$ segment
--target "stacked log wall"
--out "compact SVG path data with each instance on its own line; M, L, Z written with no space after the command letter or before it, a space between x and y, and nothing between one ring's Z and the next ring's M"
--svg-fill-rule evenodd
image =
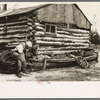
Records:
M0 44L2 43L4 47L4 44L8 44L5 46L10 47L14 47L18 44L27 40L31 40L36 42L34 43L39 45L38 51L37 49L37 54L39 55L43 54L44 55L61 54L62 54L73 51L81 49L88 48L89 46L89 35L87 31L82 31L74 29L67 29L67 25L59 24L53 24L57 26L57 33L46 33L45 30L45 22L39 22L37 18L37 14L35 11L34 13L30 12L32 13L28 15L20 18L18 18L11 20L10 19L7 21L0 23ZM1 44L0 47L2 48Z
M34 21L36 18L36 14L31 14L22 16L18 17L15 17L15 18L11 20L9 17L9 19L5 19L4 21L0 23L0 47L1 49L8 48L13 48L17 45L22 42L24 42L28 40L28 36L32 34L33 30L33 27Z
M35 36L37 45L38 43L39 45L39 49L37 50L37 54L40 55L42 54L43 55L61 54L64 54L69 52L74 51L81 49L89 48L89 33L90 32L81 30L73 29L67 29L66 26L62 26L62 25L60 26L59 24L55 24L57 25L57 31L56 35L55 33L46 33L45 30L45 23L37 23L37 27L39 27L38 31L36 31Z
M6 47L13 47L20 43L21 42L25 41L25 35L27 32L27 28L26 19L24 16L23 18L19 19L21 18L11 19L13 20L7 19L6 19L2 22L0 24L0 44L1 44L5 47L3 44L7 44Z

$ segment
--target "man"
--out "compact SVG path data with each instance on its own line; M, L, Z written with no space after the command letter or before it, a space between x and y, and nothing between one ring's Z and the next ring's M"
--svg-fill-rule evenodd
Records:
M30 73L26 70L27 64L26 66L26 61L25 57L24 50L29 49L33 48L32 47L32 45L31 41L27 41L26 43L22 43L16 46L15 49L12 49L12 56L16 58L18 62L17 63L17 69L16 74L20 79L22 76L21 72L26 73L24 74L28 74Z

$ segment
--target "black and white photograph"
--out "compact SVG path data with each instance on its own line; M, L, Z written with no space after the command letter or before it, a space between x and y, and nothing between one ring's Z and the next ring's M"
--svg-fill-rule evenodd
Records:
M0 6L0 82L51 82L49 81L56 82L65 82L72 81L70 82L83 81L100 81L100 25L100 13L99 9L100 7L100 3L94 3L90 2L86 3L79 2L71 3L60 3L48 3L44 2L38 3L34 2L30 3L15 3L17 2L11 3L2 3L1 1Z

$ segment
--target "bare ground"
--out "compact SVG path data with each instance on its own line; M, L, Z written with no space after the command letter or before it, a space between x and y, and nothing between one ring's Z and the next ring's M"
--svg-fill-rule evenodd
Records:
M0 74L0 81L3 82L7 82L11 81L16 82L22 81L20 82L27 81L25 82L30 81L100 81L100 51L99 54L99 59L98 57L99 61L98 59L99 62L91 62L91 64L90 68L86 69L83 69L78 66L73 66L69 67L67 66L63 68L56 68L46 69L44 72L43 70L39 71L33 72L27 76L23 76L22 78L15 77L17 76L14 74Z

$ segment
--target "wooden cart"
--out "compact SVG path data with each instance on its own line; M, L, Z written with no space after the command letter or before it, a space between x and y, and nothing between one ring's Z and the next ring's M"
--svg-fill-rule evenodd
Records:
M94 50L90 51L92 50L89 51L89 48L86 53L86 50L81 50L79 54L79 52L73 52L75 53L72 52L68 54L66 54L66 57L62 58L56 58L55 56L50 58L46 58L46 56L43 60L35 59L31 59L29 60L33 63L34 67L35 68L42 67L44 71L46 68L47 67L49 67L47 66L52 67L57 66L55 67L60 66L67 66L68 62L69 63L77 62L82 68L88 68L89 67L89 63L87 62L92 61L98 61L98 52L92 51Z

